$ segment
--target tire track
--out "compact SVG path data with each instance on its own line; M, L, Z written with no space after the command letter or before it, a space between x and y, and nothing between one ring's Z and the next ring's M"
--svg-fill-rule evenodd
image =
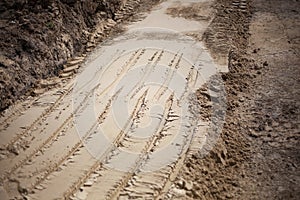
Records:
M191 156L194 155L199 152L199 145L203 145L203 141L204 143L206 139L206 135L201 133L207 133L207 129L209 128L210 124L210 122L203 122L201 119L201 125L199 125L200 115L197 111L201 108L198 107L201 106L197 102L196 96L193 96L191 100L190 109L191 109L193 114L192 115L194 120L192 124L191 125L191 136L186 138L186 144L182 150L177 161L174 163L172 165L169 172L167 173L168 175L160 189L157 191L159 191L155 197L156 200L164 199L164 197L168 194L169 194L168 198L170 198L170 189L176 178L186 159ZM198 133L201 131L201 132L200 136Z
M38 181L33 184L31 188L32 189L36 187L36 186L40 184L51 174L60 166L65 162L72 156L76 156L77 154L75 153L79 152L81 147L83 147L85 141L90 137L91 137L92 132L99 124L103 123L103 122L107 116L108 113L111 108L113 100L114 101L115 97L116 99L121 90L120 90L116 92L108 102L103 111L98 117L96 122L93 123L93 124L85 134L80 140L80 141L76 143L68 153L64 156L56 163L52 166L50 168L43 176L42 178L38 179Z
M130 0L126 2L122 8L118 11L117 12L115 15L115 20L119 21L118 22L122 21L122 20L130 15L130 12L131 14L133 10L140 2L140 0Z
M129 172L123 172L117 171L113 169L105 167L101 162L98 168L94 168L90 176L86 177L86 180L91 180L99 175L101 180L97 180L92 185L88 184L88 187L92 187L91 189L93 193L91 199L98 197L98 199L103 197L103 199L107 199L114 198L118 192L138 170L141 166L147 159L147 153L152 151L151 150L158 142L158 140L162 139L161 133L164 131L166 125L170 120L171 117L173 117L171 109L173 104L173 99L174 95L170 95L169 99L166 102L164 113L162 114L162 118L161 122L157 128L156 133L150 138L148 140L141 151L137 159L134 163ZM114 154L110 157L105 159L105 163L108 163L112 160L118 158L119 154ZM102 181L106 182L105 187L106 192L103 192L103 183ZM85 181L82 181L81 187L85 185ZM105 176L109 174L109 177ZM105 194L106 193L106 196L102 196ZM133 119L132 124L134 123ZM126 138L126 134L124 138Z
M81 86L82 87L77 88L76 86L77 91L74 91L76 93L78 91L80 91L84 88L88 86L90 84L91 84L92 81L96 79L99 74L100 71L101 73L102 69L101 67L100 69L96 71L90 79L91 80L84 82L86 83ZM118 59L120 55L123 55L121 54L125 52L123 51L119 52L118 49L113 55L113 56L108 59L113 61L108 65L110 66L114 61Z
M107 194L104 199L113 199L120 195L125 195L119 192L126 189L127 185L136 181L133 180L140 174L140 170L145 162L150 159L149 155L154 151L157 146L165 137L169 136L166 132L173 127L170 123L180 117L171 110L172 105L169 106L165 105L164 108L168 108L168 117L165 116L166 112L162 117L162 120L160 125L156 132L146 143L144 147L141 152L141 156L137 160L128 172L117 172L113 170L106 167L100 162L98 167L92 167L93 171L90 172L89 176L84 176L84 180L81 181L81 186L79 183L76 188L84 188L85 184L92 188L90 189L92 197L97 197L102 196L106 193ZM158 172L152 173L142 178L148 178L149 180L154 177L157 177L158 180L154 181L152 187L158 183L165 183L169 177L165 175L176 167L174 163L173 165L166 168ZM120 142L120 147L123 148L129 144L127 143L134 142L134 147L142 145L137 145L138 139L132 141L130 136L126 135L123 139L119 138ZM169 66L174 66L177 71L182 56L175 55L169 64ZM187 83L185 84L190 84L192 77L198 75L193 75L193 69L192 67L186 77ZM137 115L133 121L131 125L131 131L134 131L134 123L139 123L141 116ZM160 194L154 192L148 188L147 193L151 196ZM115 156L113 152L111 158L105 160L107 164L107 162L116 157L118 157L118 153ZM68 198L72 195L69 193L64 197ZM145 193L140 193L144 195L136 195L140 197L144 197ZM139 110L138 114L142 114L143 110ZM103 189L103 182L106 183L105 187ZM173 96L168 99L172 99L172 104L173 104ZM164 184L159 187L164 189ZM99 179L94 180L96 176L101 178L97 178ZM107 180L109 180L109 186L107 185ZM169 76L173 74L174 73L168 73ZM141 178L140 183L144 183ZM136 192L140 190L131 190ZM156 57L153 55L152 60ZM157 90L154 94L158 94ZM180 155L181 158L184 151ZM183 96L187 95L185 92ZM163 119L166 121L163 123ZM112 152L115 150L108 151ZM148 187L147 183L145 186ZM156 187L157 191L159 189ZM80 193L79 191L76 193Z
M37 99L30 99L32 100L28 100L24 103L17 103L19 104L12 106L13 107L8 110L11 113L4 114L2 118L1 116L0 127L1 127L8 123L8 121L12 121L14 120L27 110L29 109L36 100Z
M168 65L170 68L167 69L169 70L167 76L162 85L154 96L154 98L158 99L159 100L162 95L166 92L167 88L167 87L170 83L175 73L175 71L177 71L180 66L179 65L181 61L183 54L181 54L178 58L178 54L175 54L174 58L172 60ZM174 67L174 71L173 69Z
M149 198L151 199L158 194L158 192L162 186L160 184L166 181L169 171L172 170L173 166L169 165L161 169L157 170L153 172L143 172L143 165L150 161L152 152L155 152L155 148L158 148L154 145L158 143L158 142L162 142L163 137L168 137L163 133L166 131L166 127L170 126L171 121L167 118L163 128L160 132L161 138L157 138L153 142L153 146L149 147L146 159L142 160L143 164L132 173L130 177L129 175L122 184L114 194L111 199L118 197L124 197L125 200L130 197L135 198Z
M140 49L136 51L135 51L127 62L122 66L121 70L122 71L118 73L118 77L120 77L116 79L111 83L99 94L100 96L107 92L122 76L123 75L129 70L132 65L133 67L144 53L145 51L145 49ZM105 74L105 71L115 62L111 63L104 72Z
M42 149L50 143L54 138L58 136L65 126L71 124L73 118L78 112L86 107L86 102L91 94L100 86L100 83L93 88L92 88L79 105L70 115L54 132L50 134L50 137L49 137L44 141L35 149L31 152L26 154L26 157L17 162L14 166L10 167L9 171L5 173L3 177L2 175L0 182L3 182L13 175L13 173L18 169L27 163L28 163L28 160L32 160L35 155L37 155L38 152L42 152ZM123 68L126 69L137 61L142 54L144 50L137 50L130 59L131 60L127 61ZM51 111L49 110L50 111L46 114L50 116L50 112L54 110L56 110L59 105L61 100L71 92L73 88L72 85L68 88L67 93L66 93L58 99L57 100L55 106L53 105ZM15 143L19 142L22 138L20 136L20 139L15 141L14 143ZM35 124L39 122L38 118L35 122ZM77 149L79 145L77 142L76 147ZM30 126L34 127L36 125L34 124ZM63 108L61 109L57 109L59 110L64 110ZM103 94L104 92L100 93ZM29 127L28 132L30 129ZM44 120L47 121L49 120Z
M133 93L130 97L130 99L134 99L133 98L138 92L142 87L146 78L150 75L151 71L154 70L154 69L157 65L164 53L164 50L159 51L161 52L156 51L150 59L145 68L147 69L141 78L138 82L128 94L128 96L132 93Z
M108 199L112 198L114 199L118 194L118 193L137 172L141 166L148 158L147 154L152 152L159 142L161 140L166 136L163 132L167 131L170 126L169 123L175 121L179 116L175 114L172 110L173 100L173 95L171 95L167 101L165 107L164 113L161 118L162 118L161 122L159 126L156 130L154 135L150 138L144 147L141 151L141 155L137 159L129 172L118 172L112 169L108 169L108 168L102 165L96 169L94 173L91 173L90 177L85 178L88 180L88 187L93 187L89 190L93 192L89 198L103 197L106 192L107 194L104 199ZM94 184L90 183L94 178L100 176L101 181L96 179ZM123 141L125 141L129 137L124 137ZM105 181L105 187L102 185ZM108 185L107 180L110 180ZM107 159L106 162L110 162ZM111 176L107 176L108 173ZM84 181L82 184L85 185ZM117 157L118 155L113 156ZM121 146L124 147L124 145Z
M68 160L72 166L72 158L81 154L78 154L83 146L83 141L89 138L93 130L105 120L104 113L107 117L108 108L114 100L112 98L104 111L88 131L80 142L76 143L68 153L57 161L46 170L37 172L38 175L44 174L34 181L29 187L28 185L29 190L41 190L40 184L41 185L51 179L48 178L61 168L68 168ZM110 192L107 194L107 198L113 198L119 195L124 195L121 191L126 190L130 190L126 187L129 183L134 182L142 164L149 160L149 153L154 152L154 148L164 136L158 138L155 134L146 144L142 151L142 154L136 162L131 171L123 174L122 179L117 181L113 186L117 188L115 192ZM119 147L124 146L122 141L130 141L130 137L127 135L129 131L132 131L133 126L139 122L140 115L143 111L143 106L146 105L146 98L148 91L147 89L139 99L139 100L125 125L116 137L113 145L107 149L101 160L108 162L116 155L110 155ZM11 172L5 176L10 176L19 168L26 164L26 162L32 158L47 145L51 146L54 139L65 126L70 124L72 119L76 113L80 113L80 111L84 110L87 105L85 103L91 94L99 87L100 83L87 94L86 94L84 99L70 116L65 120L52 136L51 136L41 145L25 159L23 160L10 171ZM107 173L115 173L104 167L101 162L98 161L90 166L87 164L91 161L85 163L89 170L85 171L81 177L64 193L64 197L67 199L80 187L85 184L87 180L91 179L95 171L101 173L104 171ZM130 66L134 66L137 61L144 52L145 51L140 49L134 53L122 68L121 72L118 77L124 75L129 70ZM169 112L167 117L162 116L162 119L166 119L158 135L160 135L170 127L167 123L171 121L172 116L177 116ZM151 174L161 182L166 179L165 175L161 175L167 173L167 168L162 171ZM177 70L182 56L176 55L169 64L173 65ZM161 57L163 51L160 52L162 53L153 55L154 62L159 62L159 58ZM191 69L187 76L188 85L193 76L193 69ZM104 88L100 94L103 95L105 90L107 90L113 86L111 83L109 86ZM171 81L173 72L168 74L168 76ZM147 194L157 194L155 193L151 193L149 187ZM87 152L82 155L89 157L89 153ZM164 108L171 108L172 106L165 105ZM173 103L173 94L172 97L170 96L168 102L171 98ZM168 166L168 170L173 169L172 167ZM153 94L159 94L158 90ZM141 178L141 183L144 183ZM157 60L154 60L155 56Z
M60 133L62 129L67 123L67 122L71 122L71 120L74 116L80 109L82 106L84 110L84 105L89 96L89 94L93 92L98 86L99 88L99 83L98 85L92 89L88 95L86 95L84 99L75 110L55 132L55 133L44 142L36 149L33 152L10 169L10 171L6 174L4 178L2 178L2 182L12 176L13 173L22 166L25 166L28 162L30 160L39 152L43 152L42 149L48 145L49 146L50 143L53 143L53 139ZM131 59L127 64L129 66L134 63L139 59L139 56L144 51L141 50L137 51L135 55L139 55L138 56L134 56L132 57L135 59ZM46 175L42 176L42 178L39 177L38 181L35 183L33 183L33 187L29 187L32 189L34 187L47 177L53 170L51 170L47 169ZM82 145L78 143L77 143L74 148L70 151L73 152ZM58 165L65 160L68 156L67 156L60 160L59 161ZM34 172L37 174L41 174L41 172ZM50 148L48 147L45 149Z
M170 37L158 38L152 34L134 37L126 35L118 40L108 42L92 61L87 63L89 69L84 70L83 80L77 81L77 88L70 88L74 95L78 95L75 99L75 109L70 112L70 91L66 91L58 97L62 99L46 108L48 112L40 114L25 130L21 132L22 136L11 143L21 146L27 142L33 145L12 158L13 166L1 181L5 184L12 184L10 178L18 177L19 184L16 190L23 194L29 192L29 199L84 199L84 193L93 199L114 199L119 197L125 199L132 198L157 199L168 193L178 170L184 161L191 148L187 148L194 136L189 134L196 125L194 119L189 125L190 112L182 113L183 107L191 101L184 99L190 94L188 89L193 88L198 84L198 71L183 58L183 53L194 51L185 46L178 47L171 42L177 42ZM126 18L126 12L134 10L140 1L128 0L117 14L103 26L99 27L98 31L104 32L101 36L107 34L109 28L116 25L116 21ZM154 159L169 159L156 157L158 151L169 145L173 147L177 146L175 153L170 152L170 157L175 158L174 162L164 165ZM57 113L59 117L57 127L50 129L46 123L53 123ZM63 69L66 75L79 67L76 62L76 66L70 66ZM117 171L112 166L122 165L129 170ZM95 46L96 42L92 42L87 45L90 52ZM182 120L186 120L184 131L180 133ZM142 132L154 133L147 137L141 137ZM79 128L71 119L84 124ZM153 45L149 52L145 45ZM8 117L6 121L14 120L14 116ZM164 167L152 170L156 165ZM175 138L178 131L180 139ZM135 42L137 38L137 42L130 46L130 42ZM128 49L135 49L127 54ZM122 88L115 93L114 89ZM147 40L144 46L143 39ZM166 52L168 48L174 49ZM59 113L62 108L63 115ZM172 5L173 1L166 4ZM180 40L177 45L182 45ZM149 37L153 37L153 43ZM151 127L147 130L149 123Z
M113 192L106 195L105 199L109 199L116 198L121 190L122 190L131 178L136 174L143 164L149 158L147 154L153 151L153 149L159 141L163 138L162 133L163 131L170 119L170 114L174 99L174 94L172 94L167 101L165 107L164 114L163 112L161 123L157 129L155 133L148 141L141 152L141 153L138 159L135 163L130 172L127 172L127 174L124 179L122 179L117 185L119 186L113 188Z
M27 161L31 159L49 143L57 136L66 125L71 123L74 115L81 109L85 106L85 104L89 97L89 95L87 95L77 108L74 111L49 137L41 144L34 150L30 153L22 160L17 163L17 164L10 168L10 170L2 177L1 182L5 181L6 180L19 168L24 165ZM88 94L90 94L100 85L98 85L93 88L93 90Z
M1 131L4 129L2 129L3 125L5 129L9 124L9 120L11 122L16 120L19 117L24 114L26 114L26 111L30 109L33 106L35 106L36 102L41 101L43 102L43 98L45 98L50 94L43 94L36 97L31 97L30 99L28 98L23 102L18 102L10 107L11 108L8 108L0 119L0 123ZM44 88L48 86L46 85L41 81L40 83L40 87ZM51 91L51 92L53 96L56 94ZM54 81L54 84L51 85L58 83Z
M26 137L29 132L40 122L44 120L42 119L49 115L52 111L58 107L60 103L64 98L65 97L72 91L73 87L72 85L71 85L67 87L65 92L61 95L59 97L49 108L45 109L45 110L42 114L38 116L36 120L33 121L24 131L19 134L18 134L13 138L6 144L1 147L0 148L1 149L6 149L10 146L12 146L23 137Z
M129 198L133 198L154 199L152 198L158 199L164 194L165 194L170 187L184 162L189 151L193 148L197 150L199 149L192 146L194 145L190 145L194 139L195 135L195 129L197 129L197 120L191 124L191 131L192 135L186 137L185 141L178 158L175 162L157 171L151 172L143 172L142 167L137 170L134 173L128 174L122 183L114 186L118 188L113 190L116 191L110 196L106 199L114 199L118 197L122 197L125 199ZM193 74L192 75L193 69L192 67L187 76L187 86L191 82ZM173 121L166 120L167 123L163 124L166 130L169 126L168 123ZM156 150L150 148L148 151L149 155ZM148 155L146 160L145 158L145 162L151 158ZM180 117L173 113L171 116ZM182 95L187 96L187 92ZM194 144L199 145L194 141ZM197 109L196 107L192 109ZM197 119L195 115L195 119Z
M56 110L65 97L71 93L73 89L73 83L71 82L67 82L59 91L55 91L55 93L51 94L52 90L49 95L49 93L44 94L42 97L35 98L31 101L29 101L28 105L26 104L27 105L22 112L32 110L31 106L35 107L34 103L43 98L47 98L52 97L58 94L59 94L59 97L47 108L28 126L19 134L15 134L17 135L8 141L10 142L6 142L6 144L1 146L0 149L7 149L9 152L12 146L13 148L15 144L19 142L22 138L27 137L30 132L35 128L37 124L47 120L45 118L51 114L54 110ZM84 59L84 57L76 57L66 63L65 67L72 67L75 65L79 65ZM50 82L46 80L44 82L40 82L41 87L48 87L49 83L50 85L55 85L59 82L58 81ZM0 126L7 122L8 120L14 116L14 114L12 114L2 122ZM32 117L29 113L29 118ZM49 102L49 98L48 100L44 102ZM20 117L21 115L17 116L15 117Z
M127 71L129 67L135 64L136 61L137 63L137 59L138 60L140 55L143 51L144 50L140 50L136 52L136 53L131 57L135 59L130 59L129 63L128 61L125 67L124 67ZM81 145L78 144L75 149L79 146ZM62 163L62 161L59 162Z
M142 104L145 99L147 92L147 90L141 97L138 101L135 107L126 124L126 125L118 135L118 136L110 147L105 151L106 152L102 155L106 155L113 151L113 149L117 148L117 147L122 139L126 133L126 131L122 131L128 129L128 127L132 119L138 111L138 106ZM83 173L83 174L78 180L73 183L67 191L66 191L64 196L67 196L72 194L73 193L69 191L73 191L86 180L87 177L92 173L94 169L98 167L100 164L99 162L95 162L95 160L87 160L89 161L83 163L84 165L89 166L87 171ZM84 147L83 151L86 152L81 155L79 153L80 157L75 156L74 160L75 159L79 159L77 160L79 161L74 163L80 164L80 160L84 160L89 157L91 157ZM76 165L70 166L66 163L66 169L78 171L84 169L84 168L79 167ZM104 158L104 156L102 156L102 161ZM54 187L56 186L51 185Z
M183 102L182 101L186 96L188 92L190 89L191 88L196 88L195 85L196 85L199 78L199 73L195 68L193 65L190 69L186 78L186 82L187 80L185 87L184 86L184 91L180 98L179 97L179 102ZM196 74L194 76L194 73L196 70ZM193 84L193 86L191 86L189 85ZM195 77L194 79L192 78Z
M50 162L48 166L44 169L40 170L41 171L30 172L31 176L27 178L27 177L23 175L17 179L18 183L20 183L20 187L25 189L22 190L29 192L31 192L35 189L42 189L37 185L39 184L49 177L49 175L53 173L54 171L59 170L60 167L63 167L62 164L71 160L71 157L78 153L83 146L83 141L90 137L90 136L97 125L98 123L102 123L102 120L105 118L108 111L112 103L114 98L116 98L120 91L118 91L108 102L108 103L105 107L103 112L101 113L92 127L90 127L86 134L83 136L82 140L80 140L64 155L58 159L58 161L53 164ZM22 166L27 166L23 169L21 169L26 171L26 168L33 168L29 165L24 165ZM51 151L47 154L47 147L45 151L44 151L46 156L47 155L51 155ZM51 162L52 161L56 159L51 158ZM69 126L68 130L72 129ZM69 142L65 139L64 143L65 142ZM36 165L40 167L42 166L40 165Z

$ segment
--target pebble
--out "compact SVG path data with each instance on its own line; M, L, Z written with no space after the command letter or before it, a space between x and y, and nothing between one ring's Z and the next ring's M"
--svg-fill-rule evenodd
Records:
M191 190L193 189L193 182L191 181L186 181L185 184L185 188L190 191Z
M180 188L184 188L184 184L185 184L183 180L179 180L177 183L178 187Z

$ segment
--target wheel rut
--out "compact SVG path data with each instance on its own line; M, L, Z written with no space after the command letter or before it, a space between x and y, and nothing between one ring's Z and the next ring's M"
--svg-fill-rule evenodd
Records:
M48 91L11 108L0 120L0 133L5 139L0 142L0 183L7 186L8 196L12 198L16 196L32 199L125 199L131 198L160 199L167 194L178 172L189 153L197 150L198 145L205 142L205 133L209 125L201 120L194 94L216 71L212 59L201 43L196 42L193 38L187 37L185 32L177 32L169 29L165 20L170 18L164 11L169 7L184 1L169 0L164 2L145 18L135 24L127 26L129 30L102 43L88 55L69 61L64 67L64 74L74 74L74 70L79 70L77 77L63 76L55 82L62 82ZM139 2L129 0L115 16L116 22L121 22L127 12L135 8ZM177 26L173 18L169 24L178 28L187 21L179 20ZM151 18L154 14L161 18L161 24L155 24ZM188 27L192 29L198 23L190 22ZM9 191L17 191L17 195ZM207 74L200 74L206 70Z

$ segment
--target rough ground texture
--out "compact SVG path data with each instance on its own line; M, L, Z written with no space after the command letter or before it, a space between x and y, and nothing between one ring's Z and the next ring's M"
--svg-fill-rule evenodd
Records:
M217 60L222 60L228 51L229 54L229 73L223 75L227 90L227 112L226 121L221 135L218 142L212 151L203 158L196 154L187 159L184 166L175 182L176 187L180 189L176 197L180 199L300 199L299 187L300 183L299 162L299 121L300 106L299 65L299 11L300 6L299 1L288 0L264 1L260 0L246 1L216 0L217 13L203 39Z
M222 133L213 149L205 156L193 153L184 160L177 177L171 179L170 190L161 194L167 199L237 199L300 199L299 188L300 183L299 132L300 113L299 58L299 16L300 6L298 0L216 0L214 7L216 14L211 18L204 18L196 12L204 13L200 3L192 7L172 8L168 10L169 14L175 17L191 18L195 20L212 20L209 28L201 39L194 33L195 37L204 42L218 63L229 65L229 73L222 74L227 94L227 106L226 119ZM1 108L6 107L16 97L21 95L39 79L56 74L65 60L89 46L83 30L93 29L94 25L99 18L85 19L89 1L85 1L81 4L55 0L56 11L44 13L42 30L36 27L38 23L31 22L34 17L21 21L25 16L43 16L43 12L33 12L35 7L47 9L55 8L52 4L48 7L44 1L30 6L19 1L15 4L5 2L1 6L1 35L6 33L6 37L1 37ZM69 156L82 166L87 163L92 165L92 161L82 162L82 158L89 155L76 140L72 141L72 135L63 133L60 129L43 132L44 127L50 127L47 120L54 122L59 119L70 133L74 130L68 127L71 120L67 112L59 112L65 109L72 111L68 103L68 99L64 99L67 103L55 103L30 126L13 127L9 130L21 129L20 134L28 137L18 138L12 142L21 147L28 141L31 145L23 147L28 156L18 158L19 152L9 148L1 150L10 152L6 155L2 154L2 160L5 164L5 158L16 158L13 169L6 176L15 172L29 176L18 177L27 183L33 181L36 185L35 190L42 190L38 173L31 178L31 158L45 160L47 165L40 164L41 173L46 173L42 180L48 181L47 176L63 164L67 166L64 170L73 169L73 162L64 162ZM27 194L29 190L20 186L19 182L13 179L7 179L7 191L13 193L17 191L19 195ZM83 177L73 177L77 184L70 187L77 189L84 182L89 189L91 183L82 181L85 177L85 172ZM105 19L114 19L114 11L104 10L100 15ZM200 89L197 94L201 106L207 104L208 99L203 97ZM50 135L44 143L42 139L32 142L33 136L41 137L42 133ZM63 141L73 142L74 150L70 151ZM13 115L1 124L14 122L15 116ZM104 175L103 182L99 181L101 190L108 179ZM18 10L22 13L31 8L26 15L13 13L13 10ZM66 9L71 16L62 16L61 9ZM51 180L62 179L65 187L63 176L55 176ZM62 21L53 26L50 19ZM55 157L48 153L55 150L59 156ZM67 25L78 31L68 32ZM205 110L202 117L207 117L209 111ZM60 92L62 100L67 92ZM51 169L46 162L54 163ZM84 166L73 171L85 170ZM28 38L30 33L38 36ZM107 4L102 4L106 8L112 8ZM111 173L107 173L107 177L112 178ZM45 116L53 111L54 115ZM79 148L81 154L75 154ZM55 143L58 137L61 142ZM21 115L22 109L16 115ZM118 173L115 178L121 178ZM77 20L81 21L77 27ZM55 99L56 95L49 95ZM60 175L67 175L64 171ZM18 167L23 167L18 172ZM189 10L194 11L187 14Z
M38 84L38 80L57 75L62 68L64 63L70 58L85 52L85 48L89 46L88 42L95 39L91 35L99 24L108 20L117 20L115 13L122 8L127 1L125 0L108 0L102 1L92 0L80 1L68 0L52 1L54 0L26 1L22 0L16 1L6 0L0 2L0 87L0 111L5 109L24 94L30 94L30 89ZM143 3L140 2L135 8L130 11L124 19L128 18ZM96 38L100 41L108 35L104 32ZM158 1L152 1L149 5Z

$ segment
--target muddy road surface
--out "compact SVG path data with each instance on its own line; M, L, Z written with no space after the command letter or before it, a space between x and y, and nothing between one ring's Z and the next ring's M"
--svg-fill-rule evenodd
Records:
M87 53L69 60L65 65L60 77L42 80L34 92L38 96L30 97L12 106L4 112L0 119L0 195L1 199L226 199L299 199L299 155L299 49L299 16L298 1L277 1L272 5L271 1L223 0L165 0L153 7L149 13L142 13L133 23L123 24L122 32L113 35L97 46L90 44ZM120 21L109 20L105 27L113 29ZM116 19L123 15L121 10Z
M200 1L208 9L201 13L205 19L198 21L182 18L175 18L166 13L168 8L189 5L199 1L175 1L169 0L158 5L143 19L127 26L127 31L121 35L108 39L87 56L77 57L67 63L60 78L42 81L45 86L56 84L58 87L14 106L5 112L1 120L1 171L2 193L9 198L50 199L80 199L139 198L159 198L168 188L181 167L188 152L201 150L206 140L206 130L209 126L209 120L199 113L200 104L197 89L208 87L210 78L221 70L226 71L226 66L216 65L208 51L202 43L188 35L197 32L200 38L210 23L211 15L210 1ZM213 90L202 90L207 95L213 95L215 101L207 103L207 107L214 107L216 103L221 114L210 113L219 117L221 125L223 120L222 105L218 100L220 95L224 101L224 89L220 76L213 86ZM76 76L69 78L74 71L78 72Z

